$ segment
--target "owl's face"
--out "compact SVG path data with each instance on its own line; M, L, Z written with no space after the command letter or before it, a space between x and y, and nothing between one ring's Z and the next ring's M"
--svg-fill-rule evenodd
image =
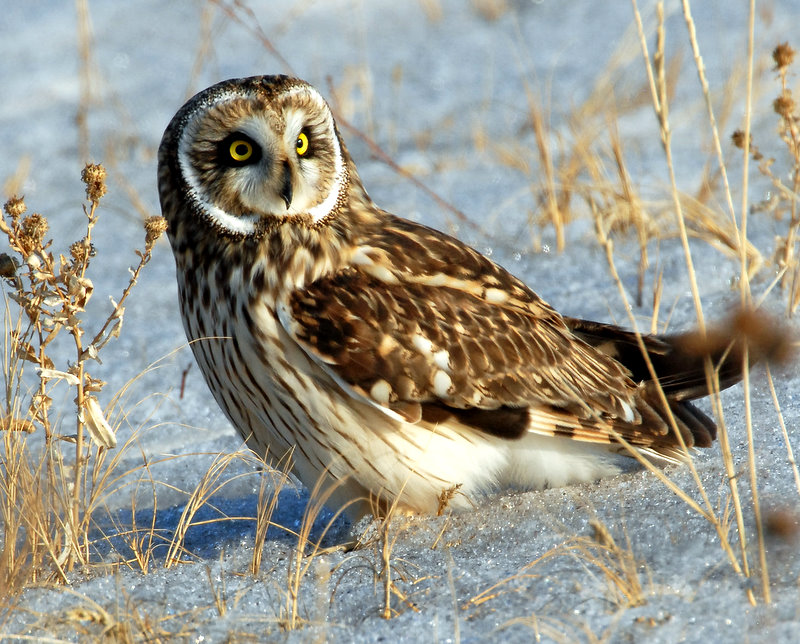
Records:
M168 128L161 146L161 163L182 185L182 190L191 202L191 211L205 218L218 229L236 235L251 235L262 225L289 217L314 226L331 216L346 191L348 176L345 154L329 108L318 92L302 81L282 76L265 76L223 82L196 95L177 114Z

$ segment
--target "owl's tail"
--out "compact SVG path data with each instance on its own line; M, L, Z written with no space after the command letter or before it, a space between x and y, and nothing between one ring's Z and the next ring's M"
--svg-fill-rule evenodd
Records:
M791 342L790 335L766 315L752 311L741 311L731 316L728 322L702 334L698 331L669 335L642 335L611 325L572 318L564 318L573 333L592 346L614 358L628 369L632 379L642 387L642 397L662 420L672 414L688 445L708 448L716 437L715 421L688 402L708 395L715 389L723 390L742 380L744 369L761 360L784 361L789 358ZM668 411L664 406L658 389L659 384L667 401Z

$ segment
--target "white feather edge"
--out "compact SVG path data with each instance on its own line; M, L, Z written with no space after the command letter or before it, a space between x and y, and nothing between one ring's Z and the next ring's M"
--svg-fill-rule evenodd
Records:
M315 224L323 219L332 212L338 200L344 178L344 166L341 148L333 123L333 117L325 100L315 88L309 85L305 85L291 89L285 93L289 96L294 94L305 93L311 95L328 114L330 126L330 134L334 150L335 174L334 184L324 200L307 211ZM296 124L292 124L294 129L299 132L300 128Z

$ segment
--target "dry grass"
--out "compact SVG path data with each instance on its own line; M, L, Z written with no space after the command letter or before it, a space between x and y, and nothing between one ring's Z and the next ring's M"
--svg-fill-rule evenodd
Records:
M215 454L211 464L194 489L190 492L177 526L174 531L164 565L167 569L178 564L192 561L193 557L185 550L184 543L187 533L192 527L225 521L253 520L254 517L230 516L214 505L213 499L219 496L225 487L240 478L252 476L252 471L231 475L226 472L233 462L245 458L240 452ZM265 533L270 524L269 519L271 512L270 508L274 508L281 489L286 481L286 477L281 477L271 491L271 498L267 498L264 494L260 494L256 521L258 534ZM194 520L197 514L205 506L215 512L216 516L211 519ZM256 459L258 466L264 462ZM245 459L252 462L253 456ZM187 559L183 559L186 554L190 555ZM264 481L260 489L264 490Z
M14 636L17 641L57 642L73 641L77 638L81 641L116 642L123 644L132 644L136 642L150 642L157 644L184 640L201 634L203 622L197 619L209 606L200 606L189 611L173 612L153 602L145 602L132 599L123 588L118 587L116 596L101 604L67 586L62 586L57 590L74 600L69 607L46 613L30 612L30 628L46 633L62 633L65 638L28 636L19 634Z
M311 536L315 523L340 483L330 483L324 471L312 490L305 510L293 555L289 557L286 588L283 592L284 604L280 617L280 624L283 630L296 630L309 620L301 615L301 585L311 569L316 557L324 552L322 541L341 514L346 510L349 504L338 509L336 513L329 519L316 542L312 541ZM358 503L361 499L353 499L350 503Z
M773 54L779 87L773 106L778 118L778 133L787 153L778 171L775 158L765 159L756 147L747 147L753 91L754 45L752 26L748 47L744 100L746 107L745 131L734 131L731 141L758 162L758 170L776 190L768 202L752 206L753 212L767 211L786 224L786 234L778 237L769 263L747 237L747 219L751 208L747 191L748 167L744 164L742 203L737 217L715 107L721 103L726 114L735 102L736 83L726 87L724 97L712 97L696 35L689 1L681 6L708 120L708 131L714 153L698 191L693 195L681 191L675 176L669 106L677 67L665 59L665 23L662 4L658 4L655 22L655 53L649 53L648 36L635 1L634 12L648 80L646 86L658 125L669 178L671 204L666 214L653 215L653 204L646 204L636 193L617 132L618 108L592 94L571 116L571 139L547 130L548 117L542 111L534 91L527 87L530 121L539 158L529 163L521 147L500 140L491 145L499 161L530 175L538 213L530 219L534 226L552 226L559 250L565 244L564 226L581 215L581 202L595 219L595 230L634 330L639 326L633 311L643 305L649 248L677 236L683 248L699 329L706 328L690 238L704 243L741 262L741 277L738 283L742 307L752 307L751 280L765 269L776 270L778 275L763 292L764 299L776 284L782 287L789 315L798 307L797 280L798 183L800 176L798 145L798 112L787 83L795 54L788 44L778 45ZM736 454L728 432L720 399L718 378L709 365L708 382L720 430L720 444L728 491L715 505L691 459L687 461L696 489L682 489L662 472L641 458L642 465L651 470L667 487L713 527L732 568L740 575L759 579L761 601L771 602L769 569L760 504L750 393L750 369L744 356L744 402L747 454ZM641 249L635 306L617 271L614 238L624 238L633 232ZM783 335L771 319L757 316L756 328L730 328L732 336L743 334L755 348L761 336ZM768 366L767 376L779 424L782 430L791 469L800 492L800 476ZM592 552L575 543L569 547L586 561L603 569L611 585L618 589L632 577L615 574ZM507 583L520 577L515 574L469 600L477 605L502 594ZM650 333L661 329L658 319L661 303L661 274L654 287ZM740 460L746 460L749 500L740 493ZM598 124L604 124L609 137L606 147L598 145ZM751 520L755 526L756 550L749 548L747 525ZM759 599L752 584L744 587L751 604ZM623 597L639 597L635 584L623 591ZM518 573L527 577L538 560ZM785 334L779 342L792 342Z
M657 49L651 64L641 19L634 0L634 10L651 88L653 107L659 122L663 147L669 171L671 191L698 322L701 332L706 329L686 224L686 214L683 209L675 176L671 148L671 133L668 114L668 99L665 88L663 58L664 26L662 4L657 4ZM715 514L702 483L692 467L698 489L706 506L706 516L714 527L734 569L746 577L753 575L748 553L743 504L733 463L733 456L719 396L715 394L712 398L719 425L724 466L728 474L728 484L736 521L736 536L740 545L738 558L734 557L725 514ZM726 239L727 244L738 250L741 264L740 301L744 308L752 306L750 278L758 267L751 262L752 256L747 244L748 196L748 159L750 144L750 127L753 92L754 42L755 7L751 5L748 40L747 75L745 94L745 127L734 137L743 140L743 159L742 204L735 237ZM751 509L756 528L762 599L767 604L771 600L770 585L759 496L752 422L749 361L746 350L743 359L743 381L747 444L747 458L751 496ZM684 0L682 10L708 115L708 124L715 146L720 173L723 178L725 202L729 205L731 222L737 222L720 143L720 137L714 114L713 104L698 43L690 3ZM790 140L791 110L781 114L784 138ZM708 363L707 376L710 390L717 392L719 388L718 378ZM798 148L789 146L793 156L792 177L798 177ZM780 80L785 81L785 67L791 62L790 57L784 61ZM793 210L787 238L791 236L795 226ZM757 601L751 587L746 592L752 604ZM609 264L614 265L609 252ZM794 296L789 293L790 304Z
M778 133L787 153L777 171L775 158L765 159L750 142L749 126L753 99L754 42L751 13L743 98L737 82L725 87L725 97L711 96L689 1L683 1L681 8L706 113L714 157L707 162L704 178L694 195L683 192L677 185L669 110L678 67L666 57L666 26L662 3L657 4L653 33L646 32L636 1L632 3L647 80L644 86L657 122L669 180L670 205L659 214L637 194L623 155L617 124L622 115L617 105L595 92L569 116L570 137L548 130L549 119L540 106L536 92L526 85L530 122L538 158L528 161L522 145L499 141L490 145L500 162L530 175L537 206L532 225L552 228L559 251L565 246L565 226L588 210L595 221L596 233L634 330L640 325L633 312L644 304L645 276L650 263L648 249L676 236L682 245L698 326L705 333L706 324L690 239L702 242L739 261L742 273L738 283L742 308L752 307L751 280L765 269L778 271L778 277L765 289L764 298L777 283L783 290L789 315L798 307L798 188L800 184L798 113L788 83L795 54L789 44L778 45L773 54L779 88L773 106L778 118ZM708 381L718 422L723 465L727 475L729 498L720 506L715 506L690 458L688 462L696 490L683 490L645 460L640 461L713 527L733 569L745 577L760 576L761 600L770 602L770 585L758 490L758 480L750 396L750 372L745 355L743 406L745 410L749 504L742 497L737 461L719 397L718 377L709 366ZM748 155L758 162L758 172L769 180L776 191L767 204L756 205L755 211L765 210L787 224L786 234L778 237L770 263L747 238L747 219L751 208L748 197ZM732 142L743 151L744 162L740 207L736 213L715 106L721 104L726 116L735 102L743 100L746 108L745 129L733 131ZM628 293L617 271L614 238L624 239L633 232L639 244L639 274L635 302L628 302ZM745 329L731 329L732 334L745 333L750 343L758 344L758 335L782 332L768 327L774 322L763 317L752 335ZM654 287L650 333L659 330L661 276ZM757 569L754 573L746 525L750 516L755 524ZM785 437L793 472L797 478L788 432ZM776 413L783 427L780 405L775 396ZM757 602L755 592L748 586L750 602ZM597 133L604 128L609 138L604 142ZM648 43L654 34L655 50L651 54ZM619 51L617 63L628 56ZM625 109L640 107L634 100ZM613 69L601 82L614 74Z
M161 217L147 219L144 251L136 251L139 259L126 288L113 304L113 311L97 329L87 329L83 319L86 306L94 291L89 269L95 255L91 234L99 218L98 205L106 191L104 167L88 164L81 175L86 186L85 227L82 237L70 244L66 254L56 253L46 236L50 224L39 212L26 215L27 206L21 198L11 198L4 206L5 217L0 225L12 255L3 254L12 305L6 300L4 436L4 457L0 471L0 502L4 519L4 538L0 566L7 588L22 588L28 579L61 579L79 563L84 565L90 561L92 516L108 487L115 458L109 458L109 449L116 446L116 435L97 399L106 383L89 375L90 361L97 361L108 341L120 333L126 301L165 226ZM72 416L74 434L61 409L54 415L50 409L58 390L66 386L72 389L75 405ZM52 349L72 344L72 358L60 368L50 356ZM32 363L36 377L25 368Z
M618 545L607 526L596 517L589 522L592 529L592 535L570 536L514 573L502 579L469 598L460 608L465 611L474 611L490 605L505 595L528 592L532 581L548 574L547 562L566 559L574 561L583 569L586 582L594 582L592 587L603 591L603 599L611 613L620 614L626 609L646 604L648 599L653 593L652 584L647 573L645 562L634 554L631 544L626 534L624 546ZM564 624L547 617L534 614L526 617L510 620L502 625L501 630L517 624L529 626L539 637L544 636L560 641L570 641ZM541 567L542 573L535 571Z

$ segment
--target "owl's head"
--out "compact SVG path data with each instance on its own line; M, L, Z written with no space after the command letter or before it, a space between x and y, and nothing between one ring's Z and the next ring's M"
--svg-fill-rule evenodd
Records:
M165 132L159 151L159 183L163 210L167 217L181 213L201 217L221 232L239 236L252 235L265 226L287 218L310 225L319 225L333 217L345 198L349 177L347 156L327 103L315 89L303 81L285 76L261 76L221 82L197 94L178 111ZM177 195L189 203L182 208L168 201Z

